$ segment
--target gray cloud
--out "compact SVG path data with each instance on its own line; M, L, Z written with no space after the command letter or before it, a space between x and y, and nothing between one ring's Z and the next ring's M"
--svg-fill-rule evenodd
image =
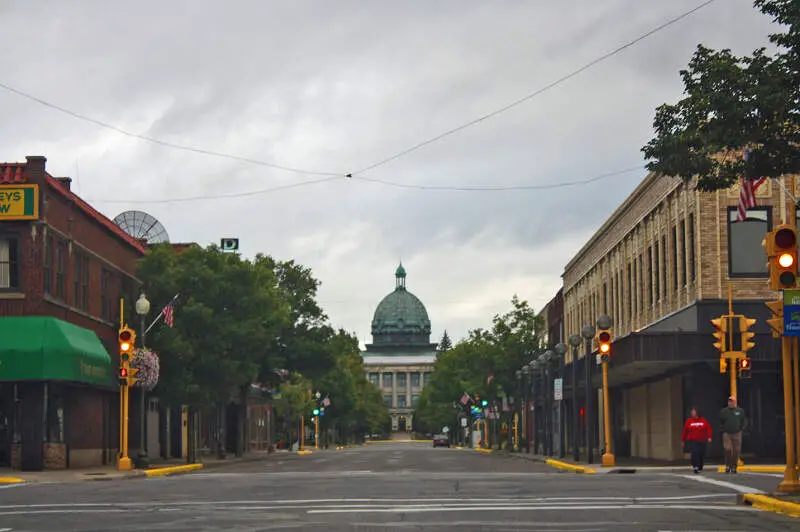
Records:
M303 168L344 173L354 171L523 96L697 4L697 0L529 2L525 1L289 2L229 1L139 2L125 6L98 1L40 2L21 0L3 3L4 41L16 45L3 59L3 82L70 109L128 130L167 141ZM557 291L563 266L644 176L637 171L576 187L510 192L412 191L350 179L234 199L152 204L98 202L97 207L111 217L128 208L147 210L162 221L175 241L215 242L222 236L240 236L246 255L264 252L309 264L323 282L320 297L333 321L367 340L374 305L393 287L393 270L402 256L409 272L409 286L428 306L437 339L445 327L457 338L473 327L488 325L492 314L505 311L514 292L539 308ZM639 149L650 137L654 107L681 96L679 73L698 42L745 52L765 43L770 23L744 0L719 2L512 110L366 173L366 177L419 185L540 185L579 180L643 163ZM45 154L52 173L77 177L75 188L87 199L110 200L125 192L135 200L230 194L309 181L317 178L158 146L123 136L0 90L4 160L24 160L24 155Z

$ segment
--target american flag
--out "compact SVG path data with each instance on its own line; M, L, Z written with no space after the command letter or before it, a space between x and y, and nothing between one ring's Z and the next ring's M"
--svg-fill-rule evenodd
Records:
M739 199L737 221L740 222L745 221L747 216L747 210L757 206L755 195L757 188L767 179L763 177L756 179L750 179L742 178L740 185L740 195Z
M460 402L462 405L466 405L470 400L470 395L465 392L462 397L461 396Z
M171 328L174 326L174 310L173 301L170 301L166 307L162 310L162 314L165 324Z

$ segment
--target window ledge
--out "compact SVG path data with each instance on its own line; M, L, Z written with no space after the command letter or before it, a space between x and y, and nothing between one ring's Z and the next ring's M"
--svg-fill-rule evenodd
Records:
M22 292L0 292L0 300L22 300L26 298L26 294Z

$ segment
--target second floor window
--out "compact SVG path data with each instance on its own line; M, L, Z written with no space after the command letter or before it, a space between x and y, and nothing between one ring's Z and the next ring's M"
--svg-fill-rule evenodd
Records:
M387 373L383 374L383 387L386 388L391 388L393 385L393 375L390 373Z
M19 240L12 236L2 236L0 239L0 290L12 290L20 288Z
M412 373L411 376L411 386L414 388L419 388L421 379L420 378L420 373Z
M747 218L743 221L737 221L737 207L729 207L728 212L728 242L729 274L733 277L765 277L768 273L766 251L761 244L766 234L771 228L771 208L766 206L747 210Z

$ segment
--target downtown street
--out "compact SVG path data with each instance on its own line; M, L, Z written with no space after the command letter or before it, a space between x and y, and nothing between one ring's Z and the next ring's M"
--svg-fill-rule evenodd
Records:
M6 532L65 530L75 531L190 530L448 530L669 531L779 530L791 528L797 520L736 503L742 493L772 490L777 478L763 474L722 475L710 466L702 475L692 475L688 469L645 469L632 474L573 474L525 459L464 449L432 448L429 442L379 442L340 450L320 450L309 454L277 453L263 460L173 476L97 482L11 484L0 487L0 530Z

